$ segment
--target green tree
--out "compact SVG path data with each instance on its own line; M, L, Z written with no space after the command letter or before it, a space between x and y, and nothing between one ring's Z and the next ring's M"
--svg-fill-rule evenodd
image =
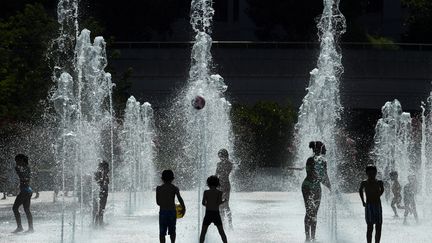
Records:
M29 120L35 113L43 109L39 104L47 95L49 89L52 84L50 80L51 72L46 61L46 51L53 36L56 33L57 25L54 19L46 13L44 7L40 4L26 5L23 10L8 18L0 21L0 120Z
M252 106L238 105L234 106L232 112L234 132L236 135L236 151L241 154L241 158L246 158L248 164L243 165L252 169L256 167L273 167L285 165L288 161L291 154L289 148L292 137L294 124L296 120L297 115L291 105L287 105L283 106L275 102L262 101Z

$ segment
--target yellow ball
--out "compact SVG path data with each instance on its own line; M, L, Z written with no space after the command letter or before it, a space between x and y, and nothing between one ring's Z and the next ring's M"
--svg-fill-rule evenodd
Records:
M176 218L179 219L183 218L184 216L182 213L183 208L180 204L176 204Z

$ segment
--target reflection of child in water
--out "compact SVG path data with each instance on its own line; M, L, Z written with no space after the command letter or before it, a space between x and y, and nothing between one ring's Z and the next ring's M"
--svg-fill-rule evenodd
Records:
M384 186L382 181L376 179L377 173L377 168L373 165L368 165L366 169L366 173L368 177L367 181L362 181L360 187L359 191L360 197L365 208L365 217L367 225L367 242L371 243L372 241L373 226L375 225L375 231L376 229L375 238L375 242L380 243L382 224L382 208L380 198L384 192ZM364 196L364 192L366 195L366 201L365 203Z
M390 174L390 178L393 182L392 187L393 198L391 202L391 206L392 208L394 213L394 217L399 217L397 212L397 208L402 209L404 209L405 208L400 205L402 200L401 189L402 189L400 184L398 181L398 174L396 171L392 171Z
M416 209L415 194L417 193L416 182L415 176L411 175L412 176L408 176L408 184L404 186L404 191L403 189L404 197L404 205L405 209L404 218L404 224L407 224L407 218L410 213L414 215L415 220L418 222L418 217Z

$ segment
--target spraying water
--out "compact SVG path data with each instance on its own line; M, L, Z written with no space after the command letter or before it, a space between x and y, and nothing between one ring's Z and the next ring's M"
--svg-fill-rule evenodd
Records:
M430 177L431 167L430 162L432 158L432 113L431 115L432 108L432 92L431 95L428 99L426 103L422 103L422 119L421 154L421 164L419 173L421 190L420 193L421 198L424 202L429 201L430 196L430 186L432 182Z
M312 155L308 145L310 141L322 141L326 146L328 150L327 155L328 171L331 183L333 188L338 188L337 173L339 159L336 140L336 136L338 133L338 123L340 120L342 108L340 101L340 93L339 88L341 75L343 72L342 57L338 43L341 35L345 32L346 26L345 19L339 9L339 0L324 0L324 10L317 26L319 31L320 49L320 53L317 63L317 68L311 71L311 76L306 95L300 108L298 122L296 126L297 160L297 167L302 167L306 162L307 158ZM333 241L337 239L337 226L335 196L331 196L331 202L325 201L330 205L324 205L328 227L331 231L330 235ZM297 180L298 182L305 175L298 175Z
M85 219L92 220L87 215L94 210L91 204L94 200L94 193L96 186L93 179L93 174L99 162L110 157L113 166L113 129L112 88L111 75L103 70L107 67L107 58L105 50L106 43L102 37L96 37L93 43L90 39L90 31L84 29L78 36L78 0L60 0L58 6L58 20L60 24L60 35L53 43L55 49L53 53L55 65L53 78L56 83L56 87L51 97L57 115L58 135L55 145L55 156L60 168L61 188L63 192L63 201L61 238L62 242L65 237L65 211L64 204L66 191L74 191L76 198L80 201L75 203L74 211L72 240L74 240L75 232L75 212L78 204L81 217L81 225L83 229ZM106 147L111 148L110 153L106 153Z
M133 209L137 207L137 198L142 199L144 192L152 189L153 187L154 170L153 163L155 153L153 140L155 135L155 129L153 117L153 109L149 103L140 104L132 95L127 102L124 117L123 130L121 134L121 139L122 161L124 162L122 170L122 188L129 188L128 212L132 213Z
M379 171L383 173L384 178L388 178L390 172L397 171L399 175L399 180L402 185L407 183L407 177L414 172L414 166L410 158L413 141L412 140L412 121L410 113L403 112L401 104L397 99L391 102L387 102L382 108L382 118L378 120L375 130L375 135L374 139L375 145L373 153L376 157L376 164Z
M200 199L204 188L204 181L207 176L215 174L216 170L216 164L219 160L217 154L218 150L225 147L229 152L233 152L233 145L232 126L230 118L230 113L231 105L224 97L224 93L227 89L222 77L213 73L213 67L211 49L212 44L211 31L212 20L214 13L211 0L193 0L191 4L191 24L195 34L195 42L192 49L191 58L191 65L189 73L189 78L186 86L180 93L175 104L176 116L176 120L180 121L183 132L181 141L183 145L182 158L178 161L176 172L182 175L182 177L192 182L188 186L193 187L197 189L198 197L197 204L199 209L197 229L198 233L201 225L201 203ZM200 110L192 108L191 101L198 96L205 98L205 107Z

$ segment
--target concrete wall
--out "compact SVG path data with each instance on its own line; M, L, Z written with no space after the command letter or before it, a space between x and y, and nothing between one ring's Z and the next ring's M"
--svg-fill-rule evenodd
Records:
M418 110L421 101L426 99L431 89L432 73L432 51L420 50L403 50L343 49L343 61L345 72L342 78L341 89L342 99L344 107L352 109L379 109L387 100L400 99L405 110ZM297 107L301 104L309 78L309 72L314 68L319 50L313 47L309 48L285 48L281 49L260 47L255 48L237 47L220 47L214 46L213 51L217 72L224 77L229 88L228 95L231 102L253 103L259 100L271 100L281 102L288 100ZM181 47L121 49L121 58L110 61L119 72L131 66L134 70L131 80L133 84L133 94L143 101L149 101L157 106L161 106L177 88L185 84L187 79L190 60L190 46L185 45Z

